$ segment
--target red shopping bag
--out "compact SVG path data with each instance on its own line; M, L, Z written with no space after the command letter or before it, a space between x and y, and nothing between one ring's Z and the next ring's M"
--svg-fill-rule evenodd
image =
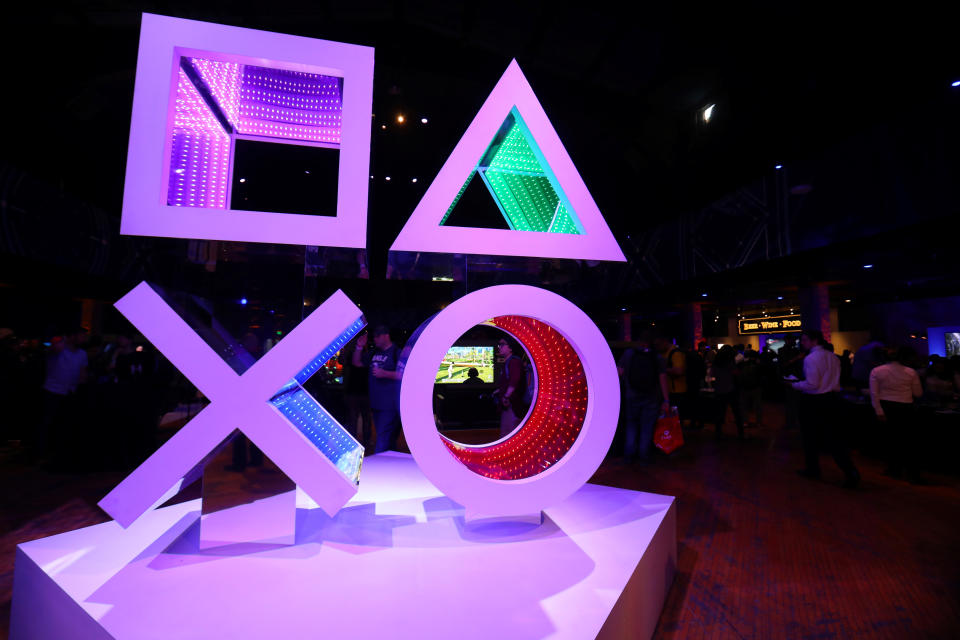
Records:
M671 412L660 416L656 424L654 436L654 444L666 454L670 454L684 444L679 415L675 407L671 411Z

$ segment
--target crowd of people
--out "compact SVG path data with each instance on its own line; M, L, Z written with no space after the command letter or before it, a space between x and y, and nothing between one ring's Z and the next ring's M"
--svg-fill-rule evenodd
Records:
M624 462L650 464L654 459L654 431L658 418L676 410L685 429L699 429L712 424L718 438L723 436L728 415L732 415L738 438L747 438L747 429L763 425L764 401L783 402L786 427L801 430L805 465L798 473L809 478L820 478L819 453L824 450L830 452L845 477L844 487L857 487L861 479L850 453L854 430L847 405L867 403L872 409L889 476L905 475L912 482L924 482L920 459L913 445L903 442L918 418L914 410L918 402L928 407L955 408L960 394L960 355L948 359L934 354L924 363L910 347L895 349L876 339L855 352L838 353L819 331L803 331L798 337L787 336L778 351L766 346L760 353L749 345L724 345L714 350L702 341L695 350L678 346L675 341L646 331L620 358L618 367L623 388Z
M5 413L0 440L20 442L20 450L28 460L76 469L94 467L131 468L155 450L157 428L161 416L176 406L191 389L164 359L159 357L149 344L136 344L131 336L119 335L107 339L76 327L45 340L19 339L10 329L0 329L0 392Z
M619 357L618 370L622 380L624 460L645 465L654 462L653 431L659 417L676 412L684 429L701 429L710 424L718 439L724 436L729 415L740 439L747 438L755 427L762 426L771 401L783 402L786 429L799 429L803 437L805 465L799 472L810 479L820 477L819 452L828 450L845 476L845 486L856 487L861 477L850 454L852 436L845 405L856 401L872 410L889 474L923 483L923 463L907 435L917 418L917 407L956 409L960 393L960 356L920 358L910 347L892 348L877 340L839 355L818 331L804 331L798 338L788 336L780 348L757 351L749 345L725 345L712 349L703 341L695 349L683 348L667 337L645 332ZM21 441L30 458L45 461L95 455L120 467L134 466L156 448L159 418L182 403L196 400L196 392L148 343L136 344L130 336L120 335L107 339L76 328L45 341L17 339L11 330L0 328L0 392L10 419L5 420L0 440ZM331 409L370 451L379 452L396 448L400 432L399 391L405 358L386 327L378 327L352 342L339 360L345 365L344 392L328 403ZM514 430L526 412L531 396L521 348L506 335L496 346L500 370L494 394L501 438ZM83 447L83 440L98 432L108 447ZM238 471L247 464L247 448L233 456ZM475 373L464 380L467 386L480 380ZM259 451L248 452L253 463Z

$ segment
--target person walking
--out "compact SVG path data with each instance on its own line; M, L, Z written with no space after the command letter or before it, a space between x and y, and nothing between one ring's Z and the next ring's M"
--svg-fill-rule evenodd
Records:
M869 375L869 386L872 405L878 420L883 427L884 444L888 466L884 474L897 477L906 472L909 481L919 484L923 483L914 433L915 425L914 400L924 395L919 375L913 367L916 353L909 347L900 347L894 361L873 368Z
M797 472L802 476L812 479L820 479L821 472L819 454L821 441L828 446L836 463L845 475L844 488L854 488L860 483L860 475L852 460L845 432L838 418L840 407L838 392L840 388L840 363L837 357L825 349L823 334L816 330L805 330L801 335L801 347L808 353L803 362L804 380L792 383L792 387L801 394L798 398L799 417L805 457L805 467Z

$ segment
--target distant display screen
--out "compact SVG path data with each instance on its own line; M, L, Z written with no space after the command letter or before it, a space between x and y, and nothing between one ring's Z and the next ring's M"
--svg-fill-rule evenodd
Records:
M469 370L473 368L477 370L479 380L484 383L494 383L494 346L456 346L450 348L443 359L436 376L435 383L439 384L456 383L462 383L468 379Z
M766 339L766 346L772 351L779 354L779 350L785 345L785 341L780 339Z
M956 355L960 355L960 332L947 332L945 335L945 351L947 358Z

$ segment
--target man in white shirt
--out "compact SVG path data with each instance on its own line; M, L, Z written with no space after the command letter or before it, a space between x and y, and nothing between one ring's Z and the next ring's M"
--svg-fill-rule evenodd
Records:
M840 389L840 361L835 355L824 348L823 333L815 330L806 330L801 335L801 347L808 353L803 362L804 380L792 383L792 387L801 393L799 400L799 413L805 457L805 468L797 473L808 478L820 478L819 454L821 441L829 448L837 465L845 475L844 488L855 488L859 483L860 475L853 463L839 416L842 407L837 393Z
M884 426L884 436L888 466L885 474L892 476L900 476L905 470L911 482L922 483L914 439L910 436L914 426L914 399L923 396L923 390L918 373L911 367L916 355L910 347L901 347L897 352L895 361L878 366L871 371L869 377L870 394L873 407L878 419Z

